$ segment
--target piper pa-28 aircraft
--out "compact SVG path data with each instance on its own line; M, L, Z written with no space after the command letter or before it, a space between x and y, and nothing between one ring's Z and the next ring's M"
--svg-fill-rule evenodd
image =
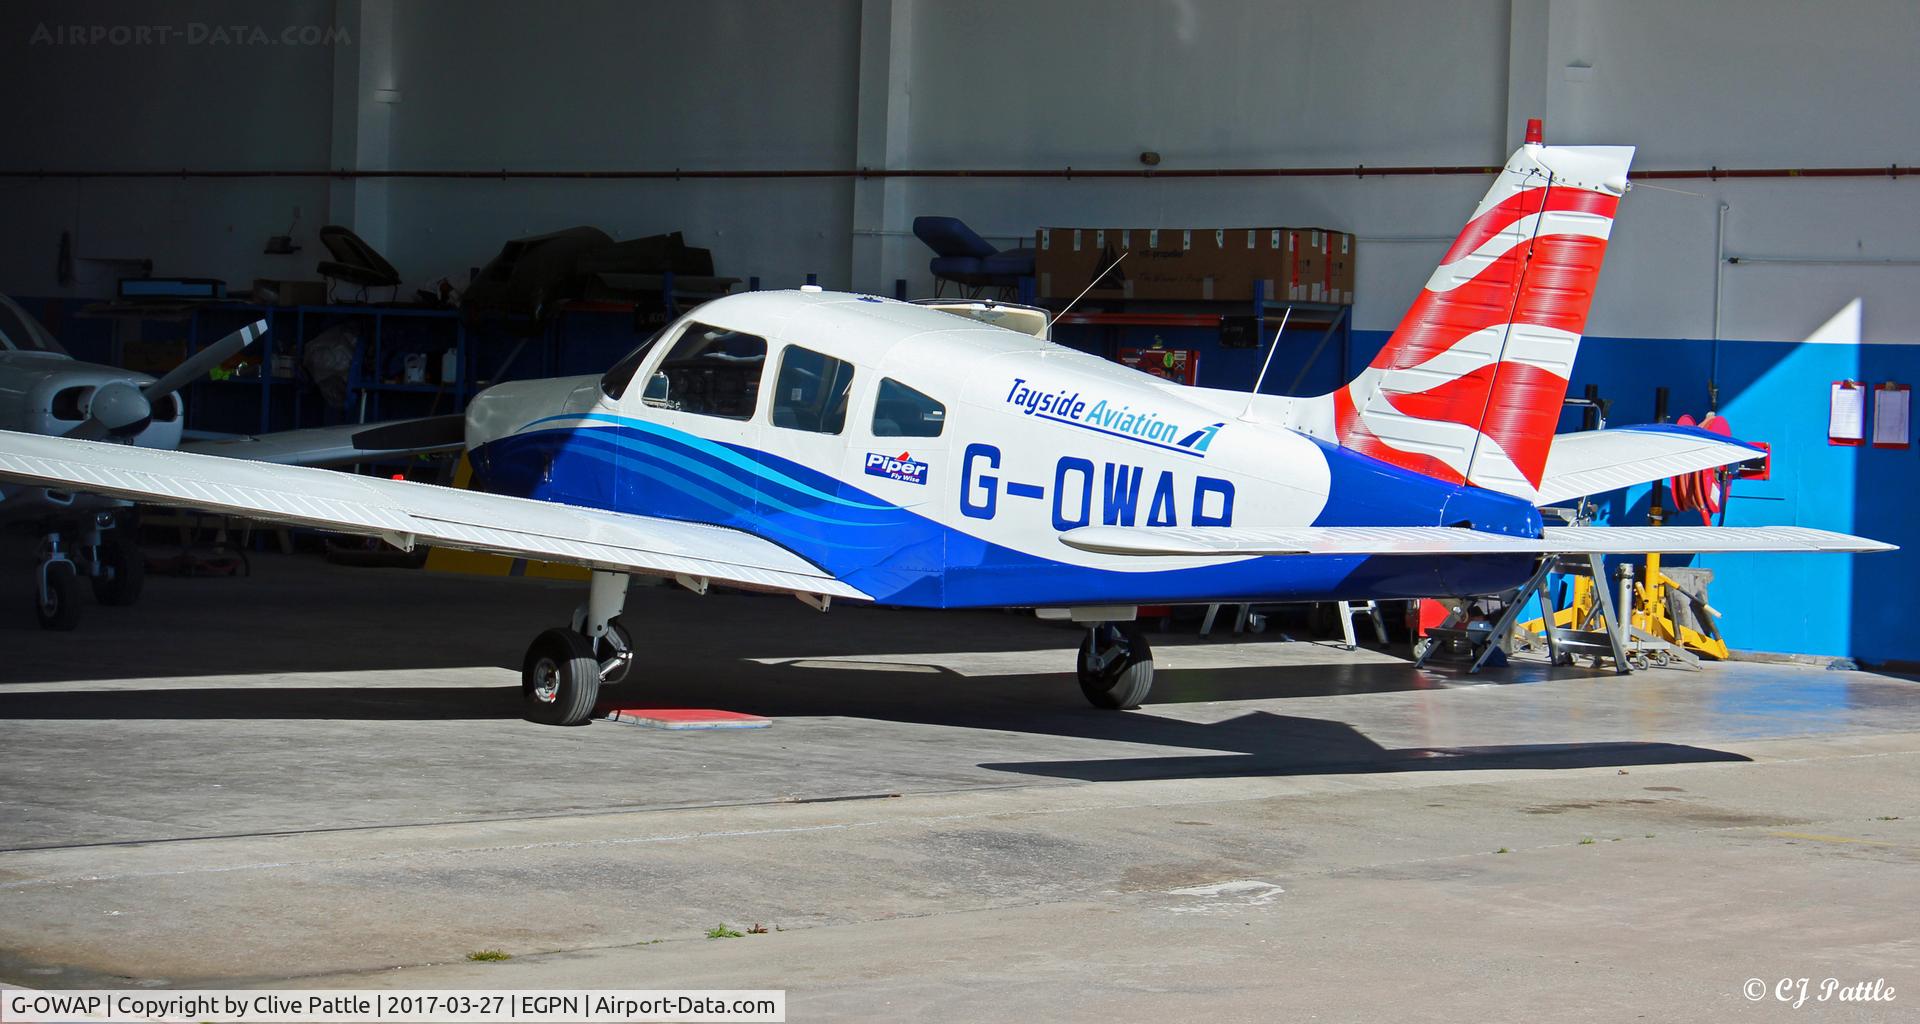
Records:
M1890 545L1808 528L1544 527L1540 505L1753 458L1757 449L1706 432L1658 425L1553 436L1631 155L1630 148L1548 147L1531 140L1514 154L1379 356L1345 388L1313 399L1183 387L1019 332L876 296L804 290L730 295L691 310L600 376L502 384L474 398L464 428L478 491L56 437L0 433L0 478L381 537L402 548L425 543L582 565L593 570L587 598L568 625L540 633L524 656L523 686L532 719L572 725L590 717L600 684L625 677L637 652L619 616L630 574L791 593L824 610L832 599L935 608L1024 607L1063 609L1090 626L1078 652L1079 685L1096 706L1130 708L1147 697L1154 663L1134 618L1137 605L1487 595L1521 586L1545 554L1740 551L1878 551Z

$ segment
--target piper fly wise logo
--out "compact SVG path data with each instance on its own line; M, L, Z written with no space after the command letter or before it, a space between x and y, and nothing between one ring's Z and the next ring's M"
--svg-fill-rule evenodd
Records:
M897 456L868 452L865 463L865 472L870 475L922 485L926 485L929 466L926 462L913 460L909 452L903 452Z
M1026 414L1171 451L1203 458L1215 435L1225 424L1219 421L1190 431L1150 410L1134 410L1130 405L1110 402L1103 398L1090 401L1079 392L1062 389L1045 390L1033 387L1023 378L1014 378L1005 402L1023 410Z

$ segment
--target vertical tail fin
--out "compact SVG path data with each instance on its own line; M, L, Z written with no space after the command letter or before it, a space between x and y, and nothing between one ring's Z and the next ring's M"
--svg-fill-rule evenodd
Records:
M1530 124L1529 141L1513 155L1381 352L1359 376L1333 395L1335 428L1342 446L1424 474L1535 499L1633 152L1629 147L1548 147L1540 144Z

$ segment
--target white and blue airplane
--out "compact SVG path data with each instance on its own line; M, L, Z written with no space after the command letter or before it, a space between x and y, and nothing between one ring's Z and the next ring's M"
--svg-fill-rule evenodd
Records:
M823 610L835 599L914 607L1062 609L1089 628L1079 650L1078 682L1095 706L1128 709L1146 698L1153 676L1152 651L1133 621L1138 605L1487 595L1523 585L1543 557L1560 553L1888 550L1886 543L1806 528L1606 528L1545 526L1542 505L1754 458L1756 448L1702 431L1655 425L1553 436L1616 208L1626 190L1630 148L1546 146L1532 139L1514 154L1379 356L1353 381L1332 394L1298 399L1180 386L1022 332L879 297L807 289L724 296L671 323L601 376L496 384L470 403L464 439L476 491L68 438L0 432L0 479L153 503L216 510L268 521L587 566L590 593L569 624L538 635L524 658L523 685L531 719L573 725L590 717L601 685L627 676L635 644L618 617L631 574L663 575L699 592L712 583L793 594Z

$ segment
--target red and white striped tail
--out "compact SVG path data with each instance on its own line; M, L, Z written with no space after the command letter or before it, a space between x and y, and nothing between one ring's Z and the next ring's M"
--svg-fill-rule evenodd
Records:
M1465 482L1525 497L1537 497L1551 444L1633 151L1631 147L1549 147L1530 141L1514 154L1381 352L1361 374L1333 396L1335 429L1342 446L1436 478Z

